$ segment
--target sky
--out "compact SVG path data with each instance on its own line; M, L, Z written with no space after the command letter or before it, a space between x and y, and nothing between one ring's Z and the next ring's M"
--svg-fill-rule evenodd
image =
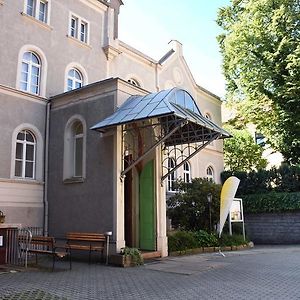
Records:
M121 8L119 19L119 39L151 57L158 60L170 49L169 41L173 39L177 40L183 44L183 54L195 79L198 84L219 96L224 98L225 92L225 82L221 67L222 59L216 37L221 31L215 21L217 17L218 9L229 4L231 0L187 0L183 1L177 0L123 0L124 5Z

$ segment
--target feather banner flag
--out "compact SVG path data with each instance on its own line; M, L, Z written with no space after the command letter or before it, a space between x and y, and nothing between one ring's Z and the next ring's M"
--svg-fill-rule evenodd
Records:
M220 222L219 237L221 237L222 232L223 228L231 207L233 199L234 198L240 181L237 177L233 176L230 176L224 183L221 191L220 210Z

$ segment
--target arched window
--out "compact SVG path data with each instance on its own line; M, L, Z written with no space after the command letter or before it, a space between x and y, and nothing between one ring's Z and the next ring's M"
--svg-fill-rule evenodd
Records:
M83 77L82 75L77 69L73 68L68 71L67 82L67 90L69 91L74 89L81 88L83 85Z
M138 87L141 87L140 83L135 79L133 78L131 78L127 80L129 83Z
M30 51L23 53L21 69L20 88L21 90L35 94L39 94L40 92L40 83L41 65L40 58L34 53Z
M176 170L168 175L168 182L167 180L168 185L167 187L169 192L173 192L177 190L175 188L175 184L177 177L177 175ZM172 170L175 166L175 160L173 158L169 158L168 161L168 171Z
M84 120L81 116L77 115L70 119L67 123L65 130L64 143L64 167L63 176L64 180L75 178L82 180L85 176L85 154L86 132L86 125Z
M191 167L189 162L185 162L183 166L183 170L184 182L187 183L191 182Z
M206 172L206 176L209 180L214 181L214 170L212 166L208 166L210 167L207 167Z
M15 176L22 178L29 178L34 179L35 177L36 151L36 140L34 135L30 131L26 130L21 130L17 135L16 143L15 166Z

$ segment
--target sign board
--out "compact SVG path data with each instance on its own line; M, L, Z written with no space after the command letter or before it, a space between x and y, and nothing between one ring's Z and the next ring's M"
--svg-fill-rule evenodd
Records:
M238 222L242 223L243 233L244 241L245 239L245 229L243 212L243 208L242 199L240 198L233 198L233 200L230 209L230 213L228 217L229 229L229 234L232 235L232 223L238 223Z
M230 209L230 216L231 222L243 222L243 214L242 203L242 199L236 198L234 198Z

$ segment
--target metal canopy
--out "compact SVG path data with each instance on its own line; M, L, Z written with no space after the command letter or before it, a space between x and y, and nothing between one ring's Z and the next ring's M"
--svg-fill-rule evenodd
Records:
M174 88L142 96L132 96L125 101L117 111L91 128L101 132L105 132L117 126L122 126L123 140L123 151L122 156L124 163L127 167L122 171L122 177L135 166L138 167L145 157L155 149L158 145L162 145L163 152L162 157L162 180L177 169L198 152L214 140L230 137L230 134L214 123L202 115L196 103L189 93L184 90L178 88ZM171 156L175 159L176 165L170 170L165 161Z

